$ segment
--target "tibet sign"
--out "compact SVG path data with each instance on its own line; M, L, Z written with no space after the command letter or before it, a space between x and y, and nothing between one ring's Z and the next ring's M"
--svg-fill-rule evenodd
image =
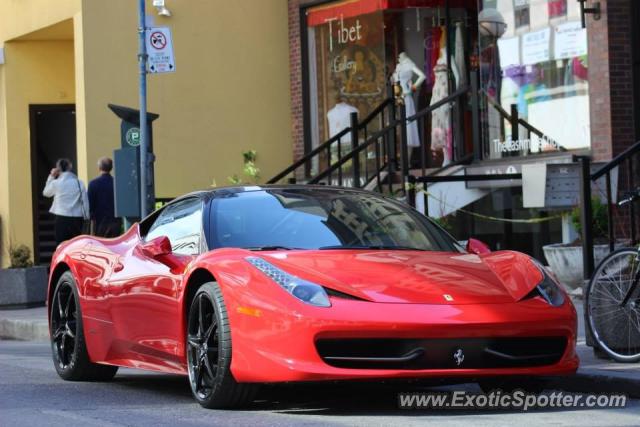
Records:
M170 28L166 27L151 27L146 30L146 48L148 57L147 62L147 70L151 73L166 73L175 71L175 64L172 41Z

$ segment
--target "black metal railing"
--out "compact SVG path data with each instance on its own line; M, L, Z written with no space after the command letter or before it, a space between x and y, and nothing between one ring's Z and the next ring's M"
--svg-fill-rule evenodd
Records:
M351 113L351 125L317 147L272 178L267 183L271 184L279 182L288 177L288 182L293 183L301 179L308 184L322 183L332 185L375 188L379 192L394 193L394 184L402 184L397 193L407 198L406 184L412 171L419 176L425 176L462 163L469 163L480 150L474 146L474 153L465 154L461 132L465 131L461 112L467 104L478 105L478 101L472 98L478 95L477 75L472 72L472 85L459 88L448 96L408 117L404 103L398 98L388 97L360 122L356 113ZM438 108L451 108L451 127L454 133L453 139L457 160L442 168L433 168L431 160L426 154L429 150L425 143L424 135L432 115ZM407 137L407 126L416 123L421 136L419 148L420 157L418 162L411 162ZM346 150L341 141L346 135L350 136L350 147ZM480 131L471 131L475 142L480 140L476 136ZM474 128L479 121L475 114L473 118ZM318 170L313 173L306 173L314 169Z
M399 180L402 185L396 193L406 198L408 203L413 203L407 192L407 184L410 174L410 163L407 140L407 126L414 121L423 121L437 109L447 105L461 102L461 98L468 93L468 86L454 92L450 95L409 117L406 116L406 109L403 104L397 105L398 118L390 120L388 124L372 134L365 137L364 141L353 146L352 150L344 155L339 155L337 161L328 165L326 169L308 181L311 185L327 180L333 184L332 175L338 174L337 185L343 185L341 170L351 162L355 164L361 163L360 157L374 147L376 165L373 176L369 177L365 174L365 183L375 179L377 191L384 192L382 174L386 171L386 187L390 193L394 193L393 184L394 163L380 155L387 146L387 153L396 153L396 170L400 170L402 178ZM394 146L388 146L397 132L400 136L400 152L398 157ZM424 146L419 147L422 153L421 158L420 176L427 176L426 164L424 156ZM362 183L355 171L352 183L352 187L360 187ZM352 140L359 136L356 131L352 136ZM351 129L358 129L353 125ZM419 123L419 128L424 125Z
M595 172L591 173L591 159L587 156L576 156L575 160L581 164L581 198L580 202L581 210L582 239L583 251L583 275L585 280L590 278L594 270L594 259L593 248L594 244L593 213L591 204L592 194L592 184L603 177L605 178L605 187L608 225L607 230L608 243L610 251L615 250L616 240L616 221L625 217L629 220L627 238L632 246L638 243L638 219L634 203L628 203L625 212L621 207L620 211L614 201L614 190L616 196L635 190L640 186L640 180L638 172L638 164L640 160L640 141L636 143L625 150ZM612 175L617 168L617 179L615 189ZM621 231L619 226L617 231Z
M445 182L466 182L517 180L522 179L522 173L501 173L499 174L475 174L453 175L445 175L435 174L416 177L410 177L409 182L410 182L408 199L411 206L415 208L416 192L416 184L421 183L425 192L424 197L424 214L429 217L428 198L428 188L429 184ZM460 159L456 164L463 164L464 159Z
M520 125L526 130L528 139L531 139L532 134L537 136L538 138L555 147L558 151L567 152L566 148L521 117L520 117L517 104L511 104L510 109L510 113L505 110L499 103L484 91L482 91L482 94L487 101L487 103L497 111L500 116L510 124L511 128L511 140L518 140L520 137ZM529 154L531 153L529 145Z
M440 175L450 168L482 159L480 112L481 100L487 107L493 107L501 115L503 126L505 121L511 124L511 139L518 139L522 127L529 138L534 135L552 145L560 151L567 151L563 146L519 116L516 104L512 105L510 113L479 88L478 72L470 72L470 86L460 87L448 96L407 117L402 95L394 98L392 87L388 88L388 97L361 121L356 113L352 113L349 126L317 147L272 178L266 183L273 184L288 178L289 183L299 182L356 187L364 187L391 194L401 195L412 205L415 201L406 193L410 176L420 177ZM433 122L433 114L441 108L449 108L449 124L447 144L451 141L450 153L453 161L443 167L434 167L429 139L426 134ZM419 159L412 158L408 143L407 126L417 125L420 142L418 147ZM466 126L465 111L471 113L471 127ZM472 140L472 153L464 143Z
M314 177L309 174L312 169L315 162L319 171L316 176L321 174L325 175L326 170L331 169L335 158L339 161L348 153L358 148L360 135L364 135L365 139L368 137L369 129L377 120L377 126L384 129L386 122L393 121L395 114L394 99L389 96L362 120L358 119L357 113L352 113L350 117L350 126L346 128L315 148L274 177L267 181L268 184L276 183L288 177L290 182L296 182L300 176L310 184ZM351 165L351 173L353 182L360 183L360 159L356 158ZM337 185L343 185L345 177L341 168L337 173ZM382 152L374 157L378 158L382 156L387 157L391 150L387 143ZM344 140L348 134L352 148L345 153ZM389 141L394 147L396 143L389 134ZM367 171L369 165L365 164L365 168ZM325 162L324 169L321 164ZM305 170L300 172L301 167Z

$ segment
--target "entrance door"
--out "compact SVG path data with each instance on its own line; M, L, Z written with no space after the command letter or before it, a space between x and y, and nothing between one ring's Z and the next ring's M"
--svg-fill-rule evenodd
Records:
M33 225L34 235L34 260L36 264L48 264L55 249L55 243L53 217L49 212L52 200L41 195L51 169L59 158L69 158L74 166L74 172L77 167L75 105L71 104L63 105L30 105L31 160Z

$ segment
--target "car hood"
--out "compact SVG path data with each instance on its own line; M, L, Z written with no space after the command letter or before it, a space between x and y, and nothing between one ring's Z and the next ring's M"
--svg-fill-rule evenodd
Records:
M479 256L474 254L423 251L385 250L316 250L310 251L283 251L263 254L264 258L289 273L337 291L370 301L384 303L457 304L477 304L506 303L520 300L542 280L542 274L527 255L511 251L501 251Z

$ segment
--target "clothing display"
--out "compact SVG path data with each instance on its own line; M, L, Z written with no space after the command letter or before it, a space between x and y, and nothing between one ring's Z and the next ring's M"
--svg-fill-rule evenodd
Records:
M462 22L456 23L455 42L455 53L454 62L458 72L458 77L455 86L459 88L467 84L467 79L466 66L464 52L464 42L462 28Z
M432 112L431 135L431 149L435 151L443 150L443 167L450 163L453 157L452 149L451 108L449 103L438 108ZM435 79L430 105L433 105L448 96L448 77L446 61L446 51L442 48L440 57L434 69ZM451 64L452 70L455 64Z
M359 113L358 109L345 102L340 102L327 112L327 118L329 125L330 138L334 136L346 128L350 127L350 116L352 112ZM340 143L351 143L351 133L348 133L340 138Z
M399 83L402 89L406 113L408 118L416 113L415 105L413 97L413 93L424 81L426 77L410 58L404 52L399 55L399 60L395 70L392 76L392 81ZM420 138L418 130L418 122L415 120L407 124L407 145L410 147L420 147ZM418 76L418 80L413 81L414 74Z
M424 68L426 76L426 81L427 89L430 91L435 82L435 76L434 69L440 54L440 52L445 42L445 31L444 27L436 27L430 29L427 33L424 44L425 46L425 63Z

